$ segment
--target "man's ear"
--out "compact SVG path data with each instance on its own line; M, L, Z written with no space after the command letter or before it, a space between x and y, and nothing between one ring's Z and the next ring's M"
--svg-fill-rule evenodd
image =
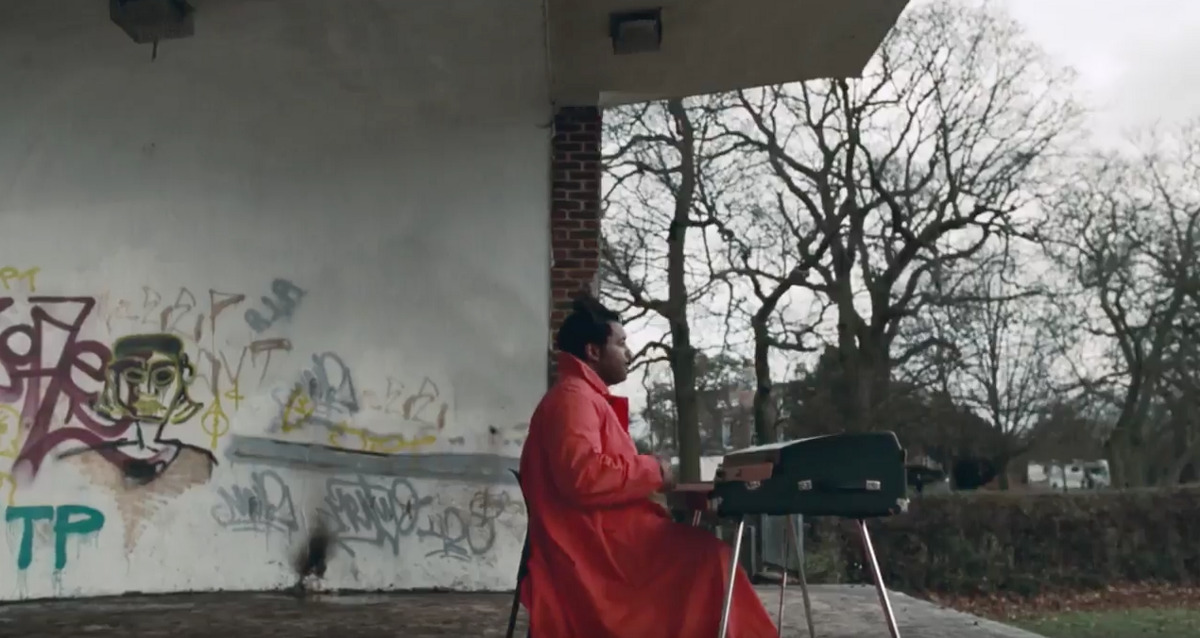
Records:
M590 363L598 362L601 354L601 348L594 344L586 344L585 349L586 361Z

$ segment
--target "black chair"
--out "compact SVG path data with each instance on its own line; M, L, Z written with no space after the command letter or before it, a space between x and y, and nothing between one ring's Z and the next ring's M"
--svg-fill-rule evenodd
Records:
M518 568L516 583L506 635L506 638L513 638L517 618L520 608L520 587L527 574L527 563L530 552L530 535L528 527ZM516 479L519 487L521 487L520 474L518 470L510 469ZM531 626L527 632L526 638L532 638ZM525 501L527 520L529 511L528 502ZM524 493L522 487L522 495L524 500Z

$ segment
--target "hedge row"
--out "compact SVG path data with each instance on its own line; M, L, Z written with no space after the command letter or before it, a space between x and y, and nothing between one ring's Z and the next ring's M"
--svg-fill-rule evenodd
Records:
M1056 591L1098 588L1115 583L1153 582L1200 585L1200 488L1166 490L1137 490L1055 493L974 492L914 497L907 514L871 522L872 538L886 583L891 589L920 593L972 594L1002 592L1027 595ZM807 552L806 564L812 581L870 582L857 532L850 521L819 519L806 522Z

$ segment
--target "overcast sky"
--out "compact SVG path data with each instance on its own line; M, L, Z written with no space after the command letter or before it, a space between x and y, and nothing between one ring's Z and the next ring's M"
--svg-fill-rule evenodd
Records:
M1029 31L1029 35L1062 63L1074 67L1078 73L1083 100L1094 110L1093 123L1097 133L1104 136L1118 136L1124 128L1150 125L1157 119L1174 120L1200 115L1200 0L999 0Z
M1091 111L1091 128L1102 141L1116 141L1127 131L1156 123L1176 122L1188 117L1200 117L1200 0L991 0L1004 7L1028 29L1028 35L1061 64L1073 67L1078 73L1079 98ZM635 414L645 403L640 374L634 375L616 391L630 397ZM630 334L632 344L639 346L657 335ZM928 0L910 0L911 5Z

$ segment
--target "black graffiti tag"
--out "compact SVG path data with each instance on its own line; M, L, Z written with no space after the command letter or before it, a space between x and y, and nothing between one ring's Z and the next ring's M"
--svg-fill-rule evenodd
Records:
M372 484L364 475L351 480L333 478L329 479L321 515L330 526L337 544L354 556L353 546L362 544L378 547L390 547L394 555L399 553L399 539L411 535L415 530L420 510L432 502L431 497L421 497L407 480L398 477L389 485Z
M300 528L289 487L276 472L268 470L251 474L250 486L235 485L228 489L222 487L217 491L223 502L214 507L211 513L215 523L234 531L278 531L290 535Z
M259 302L268 309L271 317L265 317L256 309L247 309L244 314L244 319L254 332L260 333L267 329L280 320L290 319L306 292L286 279L278 278L271 283L272 297L262 296Z
M472 497L466 512L456 507L448 507L440 514L429 514L425 528L418 532L418 538L433 538L441 542L441 547L426 554L427 557L441 557L465 560L481 555L491 550L497 538L496 521L503 513L516 509L523 510L523 505L515 503L507 493L494 494L487 490L483 490Z

